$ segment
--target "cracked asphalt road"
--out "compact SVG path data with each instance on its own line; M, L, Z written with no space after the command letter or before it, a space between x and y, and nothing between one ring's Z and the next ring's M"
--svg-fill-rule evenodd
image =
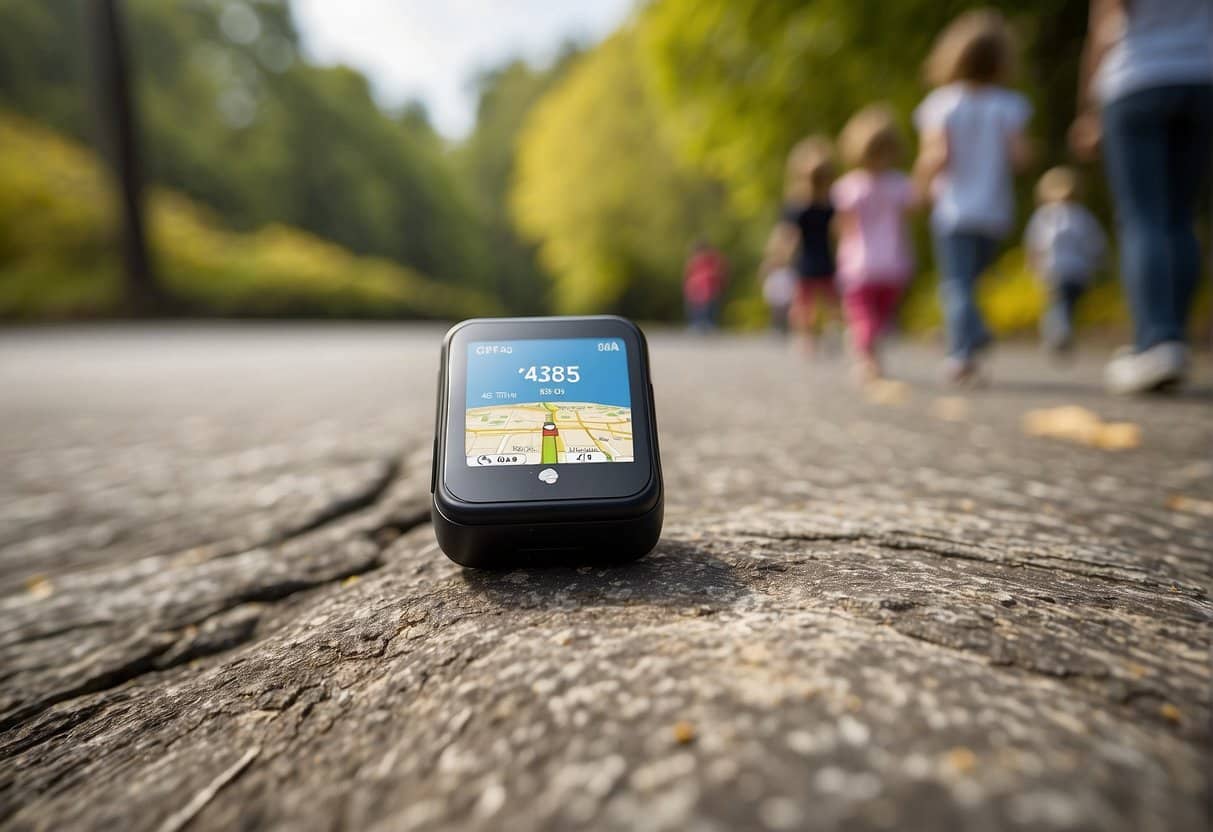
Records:
M667 495L667 528L655 553L631 566L491 574L463 571L438 553L426 515L439 328L419 326L227 325L53 329L0 332L0 825L10 828L245 829L1197 829L1208 825L1210 753L1210 579L1213 568L1213 401L1208 360L1198 368L1205 386L1173 399L1112 400L1098 392L1098 350L1066 368L1049 368L1030 347L1005 347L995 358L993 387L958 395L935 384L932 351L912 345L893 350L889 364L901 383L860 393L838 360L807 361L767 338L700 339L659 331L651 340ZM1120 451L1023 432L1027 411L1078 404L1107 422L1137 424L1141 445Z

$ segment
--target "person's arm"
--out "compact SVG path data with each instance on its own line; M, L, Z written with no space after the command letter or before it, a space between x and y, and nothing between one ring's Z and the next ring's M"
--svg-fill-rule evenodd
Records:
M768 270L788 265L799 242L801 230L795 225L785 220L776 224L768 238L764 252L764 267Z
M1032 105L1025 97L1015 92L1008 92L1004 99L1004 105L1001 111L1004 122L1008 159L1013 173L1024 173L1035 161L1035 150L1027 132L1027 127L1032 115Z
M1091 260L1097 265L1103 262L1107 248L1107 237L1100 223L1090 212L1083 208L1086 218L1086 222L1090 244Z
M932 181L946 169L949 157L948 138L945 128L939 127L929 129L923 132L918 156L913 167L913 177L917 198L921 202L929 201Z
M1098 102L1094 90L1094 80L1107 53L1119 40L1124 27L1125 0L1090 0L1088 28L1081 56L1077 102L1077 115L1069 131L1069 142L1074 155L1083 160L1089 160L1097 154L1101 136Z
M1031 269L1037 276L1041 276L1041 250L1040 239L1042 232L1043 217L1038 210L1031 217L1025 230L1023 241L1026 261Z
M1031 166L1034 158L1034 150L1030 140L1022 129L1011 132L1008 138L1008 151L1012 169L1017 173L1022 173Z
M926 203L926 199L916 186L912 175L905 177L902 186L901 200L903 213L908 214L914 213L921 209Z

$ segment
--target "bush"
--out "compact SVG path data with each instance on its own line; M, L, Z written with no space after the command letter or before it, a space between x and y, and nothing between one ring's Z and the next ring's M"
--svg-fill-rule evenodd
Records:
M990 329L998 336L1034 331L1047 301L1047 290L1028 267L1021 247L1007 251L984 276L979 286L978 301ZM1123 327L1129 318L1119 284L1114 278L1115 268L1109 268L1080 302L1077 313L1079 326L1102 327ZM938 277L936 272L924 272L912 283L901 313L901 322L905 331L913 333L932 333L943 327L942 310L937 295Z
M294 228L274 224L249 233L231 232L200 206L171 191L153 189L148 203L150 248L162 286L179 307L192 314L213 315L457 318L499 312L496 303L473 291L441 284L386 259L358 257L341 247ZM116 243L114 193L95 155L47 129L0 112L0 276L0 318L37 319L115 315L123 311L121 268Z

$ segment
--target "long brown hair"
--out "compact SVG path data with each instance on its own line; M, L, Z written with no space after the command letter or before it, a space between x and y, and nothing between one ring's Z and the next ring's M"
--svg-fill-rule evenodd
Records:
M832 145L825 136L814 135L803 139L794 146L788 156L785 183L785 197L789 202L810 203L826 199L836 174Z
M984 8L965 12L950 22L938 36L924 66L927 81L935 87L958 81L965 81L984 84L1007 83L1014 73L1016 48L1013 36L1002 14L992 9Z

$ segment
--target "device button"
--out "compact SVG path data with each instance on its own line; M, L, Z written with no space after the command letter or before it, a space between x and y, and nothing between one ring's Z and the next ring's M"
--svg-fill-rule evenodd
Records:
M559 478L559 473L554 469L550 468L546 468L538 473L538 479L545 484L550 485L556 483Z
M432 460L431 482L430 489L431 494L435 492L436 487L437 469L437 436L435 436L433 447Z

